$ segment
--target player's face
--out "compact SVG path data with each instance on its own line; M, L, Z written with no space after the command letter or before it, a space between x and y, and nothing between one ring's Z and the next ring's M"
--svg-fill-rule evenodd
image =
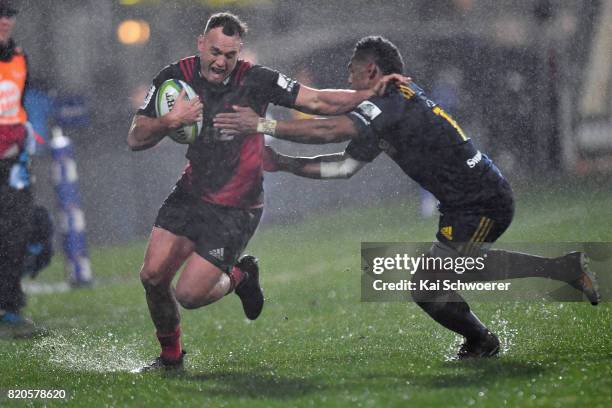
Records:
M15 22L15 16L3 15L0 16L0 43L6 43L9 41Z
M198 49L200 53L201 63L201 75L208 81L214 83L221 83L230 75L236 65L242 44L241 39L238 35L230 36L223 34L222 27L217 27L204 34L200 35L198 39Z
M365 62L357 61L352 59L348 66L348 81L352 89L357 90L362 90L370 88L370 77L369 64Z

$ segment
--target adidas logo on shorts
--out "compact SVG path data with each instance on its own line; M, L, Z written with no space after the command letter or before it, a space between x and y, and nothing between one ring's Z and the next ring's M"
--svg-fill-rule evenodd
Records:
M210 255L215 258L221 260L223 260L224 254L224 248L219 248L209 251L209 253Z

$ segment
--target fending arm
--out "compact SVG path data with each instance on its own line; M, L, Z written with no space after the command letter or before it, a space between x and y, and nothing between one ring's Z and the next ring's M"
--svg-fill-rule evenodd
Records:
M353 158L345 152L309 157L298 157L283 155L275 151L270 147L266 145L266 170L271 171L280 171L289 172L299 176L314 179L348 179L359 171L366 163Z
M247 135L257 133L265 133L280 139L307 144L319 144L343 142L358 136L358 132L352 120L346 115L333 117L325 119L309 119L278 121L262 118L250 108L237 106L233 106L235 112L229 113L220 113L214 117L214 127L221 129L222 134L233 135Z
M329 89L320 90L301 85L295 101L295 108L303 112L324 115L336 115L348 112L365 100L377 95L379 96L383 95L388 84L392 82L397 82L405 84L410 82L411 78L398 74L390 74L382 77L372 88L363 90Z

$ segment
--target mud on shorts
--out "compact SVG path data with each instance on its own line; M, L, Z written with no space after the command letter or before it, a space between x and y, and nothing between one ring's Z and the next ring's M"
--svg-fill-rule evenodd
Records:
M263 210L259 208L255 209L245 209L221 206L205 202L176 186L161 206L154 225L177 235L186 237L195 243L195 252L225 272L229 273L253 235L259 223Z

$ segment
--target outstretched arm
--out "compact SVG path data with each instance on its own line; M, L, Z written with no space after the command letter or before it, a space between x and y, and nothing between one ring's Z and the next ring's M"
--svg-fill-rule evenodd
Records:
M259 132L269 134L280 139L307 144L319 144L343 142L357 136L358 132L352 120L346 115L323 119L311 119L280 121L271 120L260 118L258 114L249 108L234 106L235 113L220 113L214 117L214 127L221 129L221 134L234 135L247 135Z
M302 177L317 179L347 179L359 171L366 163L354 159L345 152L311 157L295 157L280 154L267 145L264 152L264 166L265 170L270 172L279 171L289 172Z
M348 112L365 100L377 95L379 96L383 95L387 85L391 82L395 81L406 84L412 79L399 74L391 74L382 77L380 81L371 89L355 91L351 90L328 89L320 90L301 85L295 103L295 108L303 112L324 115L336 115Z

